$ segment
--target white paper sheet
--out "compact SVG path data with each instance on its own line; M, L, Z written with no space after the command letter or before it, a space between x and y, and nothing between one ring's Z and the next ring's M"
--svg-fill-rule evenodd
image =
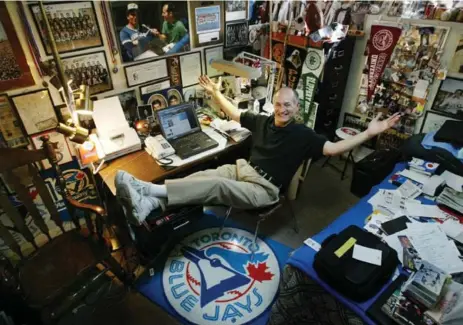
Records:
M397 190L400 194L403 197L411 199L414 199L419 196L422 192L422 190L412 182L408 180L402 184Z
M399 173L399 174L404 176L405 177L415 181L421 184L423 184L430 178L427 176L411 170L406 169L400 172Z
M201 53L199 52L191 52L180 56L180 60L181 74L183 88L198 83L198 77L202 74L202 70Z
M380 250L370 248L355 244L353 249L353 253L352 257L357 260L376 265L381 266L382 258L382 251Z
M448 219L445 221L440 225L442 230L446 233L446 235L462 243L463 243L463 225L458 222L457 220L452 219Z
M304 244L308 246L318 252L321 248L321 245L317 242L311 238L307 238L304 242Z
M437 205L429 205L421 204L420 202L408 201L405 203L406 209L406 211L409 216L420 217L428 217L432 218L445 219L447 218L447 214L440 210Z
M446 182L441 176L437 175L434 175L428 179L423 185L423 192L428 195L431 196L435 196L437 188L443 184L445 182Z

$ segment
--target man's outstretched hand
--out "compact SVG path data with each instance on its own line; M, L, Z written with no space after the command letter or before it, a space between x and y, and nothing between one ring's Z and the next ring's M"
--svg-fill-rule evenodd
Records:
M213 82L208 76L204 75L203 75L199 77L199 82L200 86L206 90L209 95L211 95L216 91L220 90L221 81L221 77L218 78L218 82L216 83Z
M367 133L370 137L373 137L383 132L396 125L400 119L401 116L400 113L396 113L388 118L384 120L381 121L379 120L382 114L383 113L378 113L378 115L370 122L368 126Z

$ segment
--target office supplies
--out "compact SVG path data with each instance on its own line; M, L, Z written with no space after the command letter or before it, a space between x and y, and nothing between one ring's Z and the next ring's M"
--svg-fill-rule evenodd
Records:
M218 143L201 130L194 106L190 103L173 106L156 111L162 134L175 150L177 155L181 158L185 159L194 155L201 153L218 146Z
M141 142L135 130L129 126L126 120L119 100L117 96L95 101L94 104L94 108L93 117L97 130L98 137L105 154L105 160L107 161L118 157L141 149Z
M162 135L158 135L154 137L149 136L146 140L145 138L145 143L146 147L145 150L157 160L159 160L169 156L173 155L175 152L174 148L170 145Z

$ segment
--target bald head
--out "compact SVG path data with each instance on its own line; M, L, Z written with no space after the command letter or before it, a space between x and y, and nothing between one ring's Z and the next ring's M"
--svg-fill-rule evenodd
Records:
M299 110L299 99L296 91L289 87L283 87L278 90L275 94L273 100L275 123L276 126L283 127L290 123Z
M282 92L285 96L291 96L293 101L295 104L299 104L299 97L296 91L289 87L285 86L281 88L274 94L273 101L275 102L276 97Z

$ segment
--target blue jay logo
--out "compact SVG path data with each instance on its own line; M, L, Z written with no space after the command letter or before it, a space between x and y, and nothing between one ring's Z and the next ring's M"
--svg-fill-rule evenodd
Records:
M198 324L206 324L219 321L224 324L239 324L246 323L258 316L270 305L277 291L280 271L277 259L272 250L262 240L257 242L259 249L253 255L249 248L252 242L253 235L241 229L228 228L220 234L216 228L203 230L188 237L174 250L175 254L168 259L163 275L164 291L168 301L175 310L189 321Z

